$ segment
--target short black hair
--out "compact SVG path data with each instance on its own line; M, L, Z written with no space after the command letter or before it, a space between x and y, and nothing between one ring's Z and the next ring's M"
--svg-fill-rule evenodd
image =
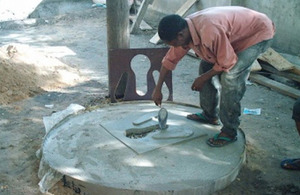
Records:
M166 41L171 41L175 39L176 39L178 33L182 30L187 27L187 23L185 19L180 16L175 14L171 14L164 17L163 17L159 23L158 28L158 34L161 40Z

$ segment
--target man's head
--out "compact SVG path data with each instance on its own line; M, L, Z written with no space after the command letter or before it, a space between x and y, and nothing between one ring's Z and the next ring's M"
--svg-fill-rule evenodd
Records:
M178 15L173 14L164 17L161 20L158 27L158 34L161 40L162 40L169 45L176 47L180 46L184 47L188 45L191 40L190 34L188 29L188 25L185 19L184 19Z

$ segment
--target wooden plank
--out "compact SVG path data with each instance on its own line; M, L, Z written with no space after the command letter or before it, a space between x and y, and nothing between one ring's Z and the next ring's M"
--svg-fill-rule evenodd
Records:
M159 37L158 33L156 33L149 41L154 44L157 44L161 42L160 38Z
M152 30L152 27L143 20L142 19L140 26L139 26L141 30Z
M282 56L274 50L271 48L270 48L257 59L259 59L263 61L267 62L279 71L292 70L294 67L294 65L288 61Z
M283 77L299 82L300 82L300 76L289 72L283 71L279 71L273 67L267 64L263 64L263 62L261 65L263 69L267 71Z
M179 9L176 13L177 14L181 16L183 16L198 0L187 0Z
M251 66L251 72L260 71L262 68L260 64L256 59Z
M287 95L291 97L296 99L300 97L300 90L298 90L289 86L283 84L267 78L258 74L252 74L254 73L250 74L250 80L251 80L265 86L275 90L285 95Z
M299 67L295 65L293 69L287 71L298 75L300 75L300 67Z
M153 3L153 0L143 0L142 4L141 5L137 14L137 16L135 20L134 19L132 26L131 24L131 28L130 32L132 33L136 33L137 29L139 28L143 18L144 18L144 16L148 7L148 5Z
M200 0L188 0L178 9L179 10L175 13L181 16L183 16L194 4L195 3ZM158 44L160 41L160 39L158 33L156 33L150 40L150 42L154 44Z

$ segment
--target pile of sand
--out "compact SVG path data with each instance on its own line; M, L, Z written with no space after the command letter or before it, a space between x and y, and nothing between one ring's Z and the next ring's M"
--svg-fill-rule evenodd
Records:
M54 91L66 87L74 85L84 80L80 76L79 71L63 63L56 58L49 56L43 54L26 45L8 45L0 48L0 104L8 104L12 102L24 99L46 91Z

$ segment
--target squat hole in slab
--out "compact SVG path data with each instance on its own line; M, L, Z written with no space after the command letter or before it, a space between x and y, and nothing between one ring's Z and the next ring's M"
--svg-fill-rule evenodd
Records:
M145 95L148 89L147 88L147 74L151 66L151 64L149 59L147 56L140 54L138 55L136 55L131 61L131 67L134 73L135 73L136 87L136 91L138 95L143 96Z
M137 139L146 137L149 133L158 131L158 128L157 127L149 126L150 127L146 127L138 129L129 129L125 131L125 136L132 139Z

